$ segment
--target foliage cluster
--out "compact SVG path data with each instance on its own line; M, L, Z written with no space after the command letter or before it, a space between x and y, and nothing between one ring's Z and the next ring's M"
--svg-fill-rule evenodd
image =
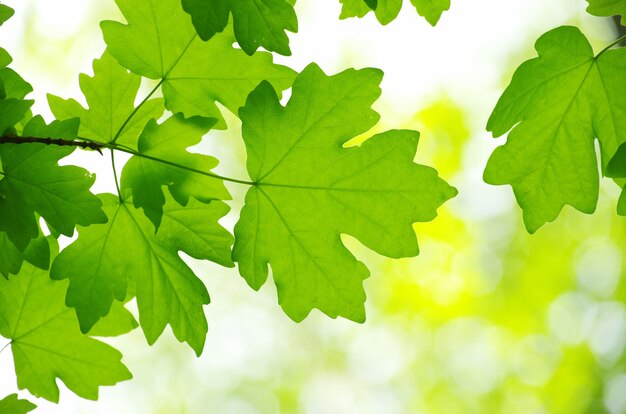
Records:
M342 244L340 234L349 234L379 254L397 259L419 254L412 223L434 220L438 208L457 193L432 168L414 163L420 133L408 130L392 130L361 139L380 119L371 106L380 97L381 70L351 69L328 76L314 62L299 73L273 62L271 52L290 55L288 32L297 32L298 24L292 0L116 0L127 22L105 21L100 24L108 50L93 64L93 76L80 75L80 86L88 105L50 95L47 101L56 119L49 124L31 112L30 85L9 67L11 56L0 48L0 271L0 335L10 340L19 388L54 402L59 400L56 378L81 397L97 400L98 388L132 378L118 351L93 337L118 336L140 326L149 345L155 342L169 324L176 338L201 355L208 327L203 307L209 303L209 292L178 253L237 269L250 286L258 290L266 282L270 266L282 309L293 320L302 321L313 309L359 322L365 321L363 280L369 276L369 270ZM626 178L625 49L613 49L619 40L595 55L585 36L575 27L561 27L544 34L536 43L538 56L519 67L486 126L497 137L510 131L508 141L494 152L485 170L486 183L512 185L530 233L556 218L566 203L587 214L595 211L600 175ZM228 128L218 104L241 118L249 179L225 177L212 172L218 162L213 156L188 151L212 130ZM83 168L58 164L78 148L109 154L118 194L91 194L95 177ZM343 0L342 19L373 13L382 24L393 22L403 4L401 0ZM218 221L229 211L227 184L249 186L239 220L232 235ZM450 0L411 0L418 13L434 26L450 5ZM590 0L589 12L598 15L626 14L625 1ZM12 395L0 402L15 412L28 412L33 405ZM133 155L118 176L115 152ZM143 77L155 85L144 98L136 99ZM59 252L58 236L72 236L78 230L77 240ZM11 17L12 9L0 4L0 23ZM124 304L136 299L139 322ZM594 144L597 138L601 149L599 174ZM281 93L291 88L288 104L281 105ZM618 213L626 214L625 195L619 200Z

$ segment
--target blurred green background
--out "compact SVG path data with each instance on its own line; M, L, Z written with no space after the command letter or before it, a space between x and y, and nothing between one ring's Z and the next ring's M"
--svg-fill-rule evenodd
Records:
M626 228L614 211L619 187L605 179L597 212L590 217L566 208L559 219L531 236L525 231L510 188L487 186L480 178L490 152L503 140L493 140L484 130L488 116L516 66L534 55L532 44L543 32L563 24L578 24L598 49L617 36L612 21L587 15L585 0L455 0L436 28L432 28L406 3L399 19L383 28L372 17L339 21L340 5L336 0L298 0L300 32L290 37L294 56L275 59L298 70L314 60L329 74L351 67L377 66L385 71L382 97L375 107L383 117L376 129L413 128L423 133L416 161L437 167L443 177L457 187L461 194L443 207L436 221L415 226L421 249L420 257L403 260L385 259L369 251L348 236L345 242L373 273L366 282L368 321L363 325L328 318L315 311L302 324L295 324L280 311L271 282L258 293L251 291L235 270L187 258L209 289L213 301L206 309L210 329L204 353L198 360L168 332L152 347L148 347L140 331L110 341L122 351L135 379L112 388L102 388L99 402L81 400L63 387L60 406L37 400L40 413L442 413L626 413L626 319L623 250ZM36 111L50 118L44 94L81 98L76 81L80 72L91 73L91 63L104 49L97 21L120 16L112 0L7 0L17 15L0 29L0 43L14 55L13 67L35 86ZM237 119L230 115L228 131L208 134L200 148L221 158L219 173L244 178L245 156ZM93 153L71 159L98 173L97 192L114 190L108 164ZM4 394L17 391L10 351L0 354L0 385ZM236 200L223 225L233 229L245 188L230 187Z

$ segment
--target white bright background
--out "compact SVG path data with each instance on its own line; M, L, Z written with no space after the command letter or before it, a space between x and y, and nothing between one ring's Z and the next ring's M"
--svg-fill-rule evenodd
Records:
M60 406L37 399L38 413L277 413L278 402L264 387L289 391L298 383L291 411L307 413L392 413L423 412L418 405L408 405L418 393L403 370L431 341L427 327L417 324L409 331L398 331L371 304L368 310L370 320L364 326L327 318L314 311L303 324L294 324L279 309L271 282L258 294L249 289L234 269L222 269L212 264L192 262L195 269L207 285L213 301L206 309L209 331L203 356L197 360L187 346L178 344L168 330L153 348L148 347L139 330L112 343L124 353L124 361L136 377L131 381L102 389L98 403L82 400L64 388L60 380L61 402ZM403 127L421 109L444 94L466 110L474 136L464 155L464 174L446 178L462 191L450 205L462 215L487 218L514 203L508 188L488 187L480 178L488 155L496 143L483 131L488 116L514 67L532 55L531 46L540 34L562 24L576 22L598 48L616 37L606 19L595 18L585 13L585 0L452 0L452 6L434 29L407 2L398 19L382 28L371 14L362 19L339 20L340 5L337 0L298 0L299 33L290 37L293 56L275 58L298 71L314 60L329 74L351 67L377 67L384 70L383 94L376 107L386 128ZM0 29L0 44L14 56L12 67L34 86L35 110L50 119L45 93L82 100L77 81L80 72L91 74L91 61L105 49L97 22L109 18L120 18L112 0L7 0L17 14ZM503 373L490 362L500 343L500 332L482 328L480 321L466 320L447 327L438 340L463 329L469 342L457 345L474 361L471 367L464 361L451 361L459 385L479 394L496 386ZM224 161L218 172L245 178L241 161L232 159L243 149L235 118L229 118L233 133L212 134L206 149ZM109 162L95 153L74 160L99 175L94 192L113 191ZM17 391L10 348L0 354L0 388L2 396ZM542 412L541 403L529 397L524 412ZM239 204L233 203L234 212L224 223L232 227ZM232 188L235 197L241 200L242 189ZM363 259L370 265L376 265L376 257ZM373 278L384 276L373 269ZM327 351L338 348L342 354ZM465 373L471 368L477 375Z

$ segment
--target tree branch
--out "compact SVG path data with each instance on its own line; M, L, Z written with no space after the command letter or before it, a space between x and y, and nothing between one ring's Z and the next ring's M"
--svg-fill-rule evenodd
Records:
M7 136L2 136L0 139L0 145L5 144L15 144L38 143L49 145L66 146L70 146L98 151L103 156L102 149L109 149L112 151L118 151L123 152L163 164L220 180L225 181L252 186L257 185L254 182L222 176L214 173L193 168L163 159L151 156L115 143L108 143L108 144L92 141L87 138L77 138L80 140L72 140L49 138L29 137ZM119 189L117 173L114 169L114 175L116 179L116 184ZM0 176L4 174L0 170ZM112 164L114 162L112 154Z
M102 155L102 150L106 146L95 142L90 142L71 140L51 138L29 137L7 136L2 136L0 139L0 144L16 144L39 143L47 145L68 146L76 147L84 149L91 149L97 151Z

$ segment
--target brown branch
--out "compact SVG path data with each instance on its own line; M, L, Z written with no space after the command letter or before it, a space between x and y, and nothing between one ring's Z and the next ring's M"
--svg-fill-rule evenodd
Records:
M39 143L47 145L68 146L76 147L84 149L91 149L97 151L102 155L102 150L106 146L95 142L89 142L72 140L51 138L29 137L7 136L2 136L0 139L0 144L16 144Z

